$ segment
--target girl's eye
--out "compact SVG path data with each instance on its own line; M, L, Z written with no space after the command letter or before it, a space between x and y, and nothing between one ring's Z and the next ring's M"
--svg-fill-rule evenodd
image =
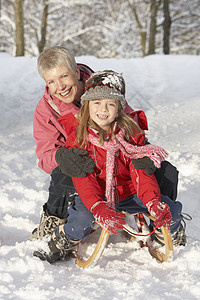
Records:
M67 78L69 76L65 74L65 75L62 76L62 78Z
M114 103L109 103L109 105L115 107L117 105Z
M54 81L50 81L49 80L48 85L50 85L54 83Z

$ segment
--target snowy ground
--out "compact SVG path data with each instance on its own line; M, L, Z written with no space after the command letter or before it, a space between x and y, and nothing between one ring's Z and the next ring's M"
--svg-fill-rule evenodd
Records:
M117 60L113 59L98 59L94 57L78 57L76 61L86 63L96 70L109 69L122 72L127 82L127 98L132 107L136 109L142 109L146 112L149 123L149 131L148 136L151 143L164 147L169 153L169 160L176 165L179 171L179 193L178 198L183 204L183 211L191 214L193 218L192 222L187 222L187 229L188 241L186 247L175 248L173 261L169 263L159 263L149 255L147 249L140 249L137 243L130 242L120 234L115 237L111 237L103 256L94 268L82 269L75 265L74 259L68 262L51 265L32 256L32 251L40 246L40 242L32 242L27 240L31 231L39 222L42 206L46 202L48 194L49 177L37 167L37 159L34 152L35 148L35 142L32 136L32 125L34 109L44 90L44 83L37 73L36 66L36 58L13 58L0 52L0 63L1 67L0 78L1 117L0 122L0 159L1 167L0 180L1 186L0 217L0 299L29 299L36 300L79 299L84 300L89 299L126 300L130 299L143 300L151 298L155 300L200 299L200 241L199 236L200 224L199 220L200 200L199 192L200 188L200 85L200 56L153 56L142 59Z

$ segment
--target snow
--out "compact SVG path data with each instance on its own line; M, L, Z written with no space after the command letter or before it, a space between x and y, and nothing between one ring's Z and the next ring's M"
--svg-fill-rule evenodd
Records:
M89 299L126 300L130 299L143 300L151 298L155 300L200 299L200 256L199 221L200 199L199 195L200 183L200 86L199 82L200 74L200 56L150 56L145 58L127 59L98 59L92 56L76 57L77 62L86 63L95 70L112 69L123 74L127 83L127 101L136 109L143 109L147 115L149 123L149 130L148 135L149 141L162 147L169 153L169 159L179 170L179 188L178 198L183 204L183 211L190 214L194 220L187 222L186 232L188 237L188 245L175 248L173 260L168 263L159 263L149 255L147 248L140 248L138 243L129 241L121 232L116 236L111 236L107 246L101 258L94 268L83 269L77 266L74 259L52 265L42 261L32 255L34 250L46 245L45 242L28 240L29 235L39 222L42 208L48 197L49 176L38 168L35 152L35 142L32 136L33 113L37 103L43 94L44 83L38 74L36 66L36 58L19 57L15 58L0 52L0 63L1 67L0 78L1 85L0 92L1 101L0 138L0 153L1 171L0 175L1 191L0 214L0 299L30 299L34 300L59 299ZM95 246L92 239L88 244L89 251Z

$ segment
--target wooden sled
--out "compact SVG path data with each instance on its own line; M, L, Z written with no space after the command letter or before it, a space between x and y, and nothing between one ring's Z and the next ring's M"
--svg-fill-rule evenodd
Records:
M76 264L80 267L86 268L95 266L96 264L99 260L102 255L105 248L110 235L109 231L105 229L101 229L101 233L98 240L97 244L93 252L89 258L85 260L81 259L77 254L76 260ZM162 262L168 262L172 260L173 254L173 246L170 232L165 228L167 227L162 226L161 229L163 235L165 247L165 253L161 252L160 248L153 248L150 243L145 245L149 248L148 249L150 254L159 261ZM150 214L146 213L144 215L149 218L153 220L155 220ZM133 229L129 234L134 236L135 234L135 230ZM139 213L141 214L136 214L143 217L143 221L146 222L145 218L144 218L143 214ZM141 228L138 227L138 233L142 234Z
M163 262L168 262L172 260L173 258L174 251L173 250L173 245L170 232L165 226L162 226L161 229L164 240L165 246L165 253L163 253L158 249L160 248L154 248L150 246L146 245L148 246L148 249L151 255L157 259L158 261ZM154 221L156 219L149 214L145 214L146 216Z

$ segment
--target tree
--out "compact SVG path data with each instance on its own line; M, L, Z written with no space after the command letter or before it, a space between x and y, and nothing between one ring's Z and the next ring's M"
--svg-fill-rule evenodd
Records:
M169 5L170 0L164 0L163 7L164 18L163 25L163 53L166 54L170 54L170 35L171 21Z
M38 42L38 48L40 54L44 49L46 42L47 23L48 11L48 3L47 5L46 0L43 0L43 10L41 26L41 38Z
M150 23L149 36L148 51L148 55L155 54L155 45L156 41L157 23L157 17L158 9L161 3L161 0L151 0L150 11Z
M16 56L24 56L25 51L24 46L24 26L23 9L23 4L24 0L15 0L14 6L15 16L15 34L16 52Z
M137 9L139 7L129 0L128 3L129 7L130 7L135 19L137 26L139 30L140 37L141 43L141 47L143 56L147 55L146 54L146 44L147 32L146 25L145 23L145 27L140 20L139 15Z

